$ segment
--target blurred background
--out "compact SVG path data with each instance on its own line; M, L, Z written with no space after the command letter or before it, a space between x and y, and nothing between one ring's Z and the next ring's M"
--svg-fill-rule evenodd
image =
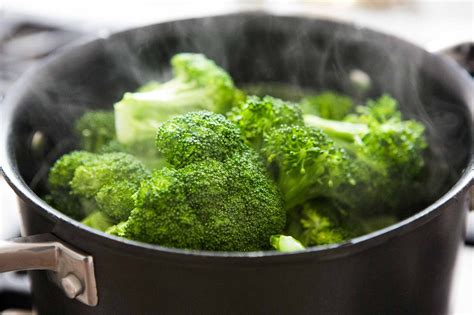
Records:
M247 1L236 0L164 1L142 0L127 1L93 0L72 1L48 0L0 0L0 111L2 100L15 80L30 67L64 46L78 40L93 37L103 37L112 32L153 23L191 17L196 17L242 11L258 10L281 15L302 15L350 22L400 37L433 52L441 52L448 55L473 71L474 50L472 45L455 46L460 43L474 43L474 1L470 0L331 0L281 1L269 0ZM474 304L471 296L474 291L474 247L463 246L460 251L452 295L451 314L474 314ZM0 312L14 308L31 309L28 281L24 274L0 274ZM0 239L12 238L20 234L20 226L13 192L0 176Z

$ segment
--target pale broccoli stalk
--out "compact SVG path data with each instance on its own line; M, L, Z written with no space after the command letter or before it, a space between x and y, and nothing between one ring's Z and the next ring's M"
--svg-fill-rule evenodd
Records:
M87 112L78 119L75 124L75 130L80 142L81 150L102 154L104 153L121 152L131 154L138 158L142 162L150 169L165 167L165 161L159 154L154 146L152 141L137 140L126 144L121 143L116 140L114 111L97 110ZM152 88L152 84L145 86L142 88Z
M149 85L142 91L131 93L125 93L121 101L115 104L115 122L118 142L127 143L145 139L154 139L156 130L162 122L174 116L197 110L203 109L219 113L225 113L230 109L240 94L234 86L232 79L225 71L203 55L190 53L182 53L174 56L171 61L174 76L170 81L160 84Z
M283 252L294 252L303 250L306 248L299 241L291 236L281 235L272 235L270 238L270 242L273 248L274 248L278 251Z

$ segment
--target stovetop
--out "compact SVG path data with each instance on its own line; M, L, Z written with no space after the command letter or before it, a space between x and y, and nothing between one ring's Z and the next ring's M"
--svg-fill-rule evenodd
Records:
M16 79L30 67L45 57L52 54L60 48L85 35L84 33L59 28L43 24L13 21L2 19L0 23L0 111L1 109L1 100ZM471 305L469 295L474 289L474 247L462 247L456 271L453 292L452 304L453 315L471 311L474 314L474 308L467 306ZM29 281L25 272L21 273L8 273L0 274L0 313L6 310L18 309L27 310L25 314L31 313L32 303ZM12 191L0 176L0 203L2 207L0 214L0 240L19 236L19 220L15 202L15 197ZM471 42L460 46L454 46L443 51L447 55L452 57L474 76L474 46ZM472 214L471 222L474 226L474 219ZM13 311L7 314L18 314Z

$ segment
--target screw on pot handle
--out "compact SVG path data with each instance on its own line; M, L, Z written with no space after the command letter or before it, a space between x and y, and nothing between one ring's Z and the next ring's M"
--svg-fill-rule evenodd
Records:
M78 300L90 306L95 306L98 302L97 289L95 279L93 261L92 256L84 254L62 243L58 240L49 241L53 236L49 234L44 234L16 239L12 241L4 241L0 240L0 272L27 270L47 270L51 271L51 278L64 292L69 298Z

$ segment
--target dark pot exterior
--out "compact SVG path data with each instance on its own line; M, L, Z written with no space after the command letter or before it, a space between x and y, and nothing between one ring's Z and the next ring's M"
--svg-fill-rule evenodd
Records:
M167 23L122 33L67 50L32 73L17 85L17 90L7 102L2 141L2 166L7 179L18 194L25 235L49 233L72 246L93 256L99 299L98 306L91 307L70 299L41 271L31 272L35 304L41 314L316 314L445 314L448 310L450 284L457 251L463 239L472 173L472 92L467 78L452 64L397 39L348 25L312 19L267 16L263 14L239 14L233 15ZM300 253L282 254L271 252L243 253L216 253L175 250L118 239L90 229L66 217L38 198L45 190L41 177L56 157L74 147L70 122L87 108L109 107L124 91L132 89L163 70L170 56L179 51L202 51L225 66L238 82L285 82L310 87L322 87L351 92L351 87L345 76L355 67L368 73L373 81L372 93L389 92L399 99L406 115L428 120L430 143L436 149L434 162L446 162L438 173L429 175L437 179L429 188L439 193L435 202L416 209L407 209L407 219L395 225L344 244L312 248ZM27 147L33 133L38 130L45 136L47 149L39 152ZM411 81L414 77L418 80L415 87Z

